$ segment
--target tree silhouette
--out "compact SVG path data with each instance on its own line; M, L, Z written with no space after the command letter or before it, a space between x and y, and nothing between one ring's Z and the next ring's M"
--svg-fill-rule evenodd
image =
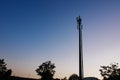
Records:
M79 78L77 74L72 74L69 78L69 80L79 80Z
M51 64L51 61L47 61L43 63L36 69L36 72L39 73L37 74L41 76L41 80L53 80L53 77L55 73L55 69L54 71L55 66L52 62Z
M120 68L118 68L118 63L113 63L108 66L101 66L101 69L99 70L101 75L103 78L103 80L120 80Z
M0 59L0 76L1 78L4 74L5 76L6 71L7 73L7 69L6 65L7 65L4 61L4 59Z
M8 78L9 78L12 73L12 70L11 69L7 69L6 65L7 65L4 61L4 59L0 59L0 79L4 79L4 80Z

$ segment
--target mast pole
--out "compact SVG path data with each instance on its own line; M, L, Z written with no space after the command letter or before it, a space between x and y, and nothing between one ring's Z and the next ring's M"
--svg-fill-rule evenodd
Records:
M81 21L82 21L79 15L77 18L77 25L79 33L79 79L82 80L83 78L83 53L82 48L83 50L82 45L82 28Z

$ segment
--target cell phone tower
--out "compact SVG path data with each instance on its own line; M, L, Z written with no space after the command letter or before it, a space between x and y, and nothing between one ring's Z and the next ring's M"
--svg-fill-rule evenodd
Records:
M77 21L77 28L79 32L79 79L82 80L84 75L83 70L83 53L82 40L82 23L81 25L82 20L79 15L76 19Z

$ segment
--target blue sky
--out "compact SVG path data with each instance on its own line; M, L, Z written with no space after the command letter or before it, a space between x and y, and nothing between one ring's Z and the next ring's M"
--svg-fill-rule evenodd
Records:
M0 3L0 58L4 58L6 62L8 65L7 66L13 70L13 75L19 76L30 77L40 77L38 76L37 76L35 70L39 65L48 60L51 60L56 66L56 72L55 77L62 78L66 76L68 77L72 74L74 73L78 74L78 33L76 21L76 17L80 15L82 19L83 31L83 41L84 63L84 75L87 76L95 76L99 78L100 78L99 69L100 69L100 65L107 65L111 63L112 62L118 62L119 64L120 58L119 60L120 52L120 42L119 44L120 38L120 26L119 22L120 20L120 4L119 6L120 1L118 0L10 0L12 1L6 0L1 0Z

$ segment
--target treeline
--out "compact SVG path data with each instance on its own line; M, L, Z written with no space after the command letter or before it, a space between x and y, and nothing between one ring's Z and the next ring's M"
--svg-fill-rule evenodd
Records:
M35 71L37 72L37 73L41 78L39 80L79 80L79 76L77 74L73 74L67 79L67 77L66 77L62 79L54 79L53 77L55 73L55 70L54 69L56 68L55 64L50 61L47 61L43 63L39 66L38 67ZM103 79L101 80L120 80L120 69L118 65L118 63L113 63L107 66L99 66L101 67L99 71L100 71L100 75L101 75ZM4 59L0 59L0 80L37 80L39 79L26 78L11 76L12 72L12 70L7 68L6 65L7 65L4 61ZM100 80L94 77L88 77L90 78L85 78L82 80Z

